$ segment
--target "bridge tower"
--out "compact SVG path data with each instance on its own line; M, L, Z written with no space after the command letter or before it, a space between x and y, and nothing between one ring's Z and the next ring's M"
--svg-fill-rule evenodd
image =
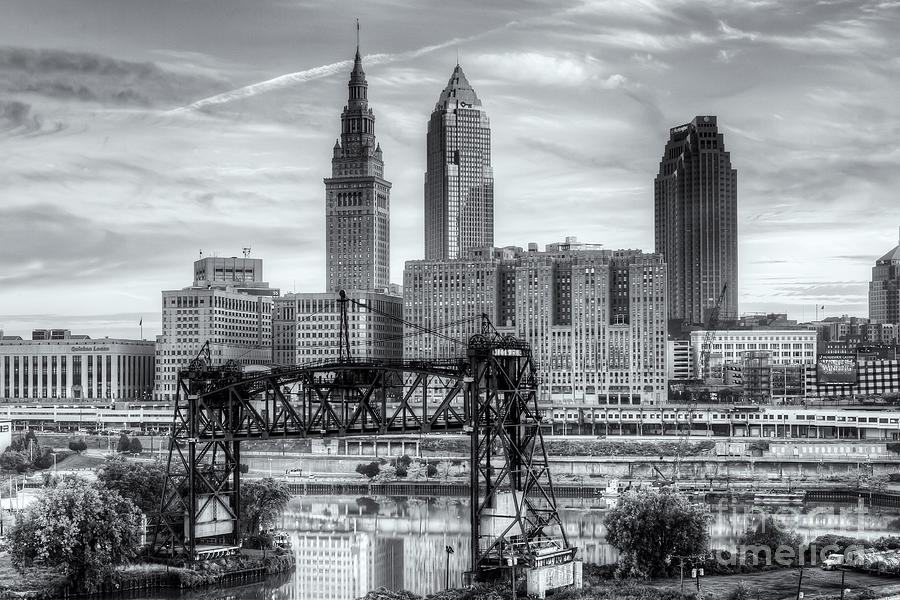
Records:
M570 546L558 514L547 454L541 430L541 415L537 403L537 378L530 347L526 342L512 336L499 336L485 318L481 334L472 337L468 345L469 371L468 392L473 410L470 421L471 433L470 510L472 575L477 579L485 579L510 569L523 573L528 581L528 591L542 597L549 579L555 580L555 587L576 583L580 586L581 564L575 562L576 548ZM550 578L544 574L552 570Z

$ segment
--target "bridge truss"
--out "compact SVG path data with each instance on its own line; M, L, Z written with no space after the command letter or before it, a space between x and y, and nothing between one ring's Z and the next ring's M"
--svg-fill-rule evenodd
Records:
M232 365L212 366L208 353L201 353L179 377L164 497L153 523L152 550L155 555L189 562L235 551L240 547L240 441L412 434L467 433L471 436L470 502L472 574L479 579L495 569L530 568L572 560L577 549L570 547L558 515L536 401L536 373L529 346L517 338L498 336L486 321L481 334L471 337L466 356L457 360L391 363L354 360L343 354L340 360L246 374Z

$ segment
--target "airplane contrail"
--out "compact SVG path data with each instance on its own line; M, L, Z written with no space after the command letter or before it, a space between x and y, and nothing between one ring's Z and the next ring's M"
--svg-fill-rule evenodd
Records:
M352 61L346 60L287 74L198 100L185 106L170 110L166 114L175 115L184 113L251 97L297 84L330 76L344 71L353 65ZM414 58L473 39L478 35L467 38L457 38L444 42L401 53L391 54L373 54L365 57L365 62L370 65L389 63Z

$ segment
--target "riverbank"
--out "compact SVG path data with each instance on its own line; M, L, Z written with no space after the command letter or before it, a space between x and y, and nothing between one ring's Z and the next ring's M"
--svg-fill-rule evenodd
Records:
M738 501L753 501L764 490L773 494L792 492L797 494L797 503L804 501L851 504L861 502L867 506L894 508L900 507L900 492L892 490L875 491L850 487L826 482L797 491L797 487L780 482L773 482L764 488L745 482L735 482L727 487L714 487L707 481L689 481L679 481L678 489L700 500L712 503ZM466 498L471 494L468 482L458 478L454 481L416 480L400 479L388 482L371 482L363 479L337 476L327 477L299 477L285 476L292 494L303 496L322 496L345 495L410 497L432 496ZM556 498L609 498L607 484L585 482L579 485L559 484L553 485ZM619 481L619 487L624 488L646 482Z
M799 573L796 569L779 569L764 572L704 577L701 581L699 596L695 580L685 580L683 592L679 578L659 579L647 582L586 577L584 587L580 589L559 590L552 595L553 600L691 600L701 597L705 600L780 600L797 598ZM844 600L863 600L885 597L900 593L900 584L898 580L851 572L847 572L844 581ZM841 597L841 573L811 568L805 569L800 588L805 600L831 600ZM460 588L443 591L427 596L428 600L512 600L513 596L509 582L492 585L477 585L470 588ZM361 600L420 600L424 597L405 591L396 592L382 588L368 592ZM524 597L524 590L520 589L515 597Z
M100 588L96 594L80 594L68 585L65 577L54 572L42 569L30 569L23 574L15 570L6 551L0 552L0 600L93 597L102 594L169 589L188 589L214 585L230 585L241 584L292 571L296 564L291 552L279 553L270 552L264 556L262 551L244 550L239 555L202 563L195 568L175 567L152 563L137 563L120 567Z

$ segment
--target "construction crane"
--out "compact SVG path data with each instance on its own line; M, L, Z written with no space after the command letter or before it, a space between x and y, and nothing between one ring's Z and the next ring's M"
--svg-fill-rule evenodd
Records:
M700 364L702 368L701 377L706 383L710 380L709 364L712 345L719 322L719 314L727 289L727 283L724 283L714 305L710 310L707 319L705 334L703 343L701 347Z

